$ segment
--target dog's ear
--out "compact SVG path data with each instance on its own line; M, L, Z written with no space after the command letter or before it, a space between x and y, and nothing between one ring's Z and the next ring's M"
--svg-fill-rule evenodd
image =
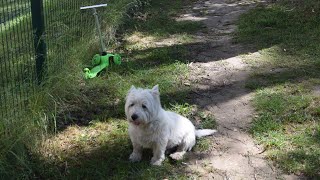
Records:
M136 90L135 86L133 85L132 85L129 91L130 92L134 90Z
M136 87L133 85L132 85L127 94L128 95L135 90L136 90Z
M129 95L132 91L136 90L136 89L134 85L132 85L127 94L126 98L124 99L127 99Z
M152 88L152 93L156 95L160 95L159 90L159 85L158 84L156 85Z

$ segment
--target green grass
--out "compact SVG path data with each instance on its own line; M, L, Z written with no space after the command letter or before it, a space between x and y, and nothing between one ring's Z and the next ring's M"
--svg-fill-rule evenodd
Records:
M1 132L7 133L3 142L5 149L1 149L0 164L0 178L5 179L11 178L20 179L84 179L88 178L103 179L163 179L167 178L182 179L188 177L183 164L166 159L163 167L153 167L149 165L151 151L146 151L142 162L132 164L128 160L131 149L131 144L127 134L127 124L124 113L124 103L126 94L131 85L150 88L156 84L160 85L161 100L164 107L180 113L194 120L200 119L199 127L212 127L215 118L205 115L192 104L186 104L185 98L190 90L188 86L183 85L188 75L187 59L189 51L182 45L176 45L160 47L155 46L147 47L142 41L134 42L124 41L119 47L111 43L116 42L116 37L125 38L138 34L144 37L152 37L157 40L167 39L173 37L180 43L185 43L193 40L189 34L200 28L199 23L189 22L176 22L174 18L186 1L136 1L126 6L127 0L122 1L112 1L108 4L113 7L102 15L106 24L111 23L112 27L107 26L105 30L110 42L109 50L121 53L124 62L119 66L112 65L98 77L90 80L83 80L82 71L84 67L90 67L90 60L94 54L98 52L97 39L85 34L71 49L66 50L65 37L64 31L77 32L70 28L73 22L72 17L66 22L53 24L50 34L59 36L49 46L49 59L50 75L46 80L43 87L31 97L29 105L30 114L18 123L10 123L10 127L0 123ZM199 142L200 150L210 149L210 142ZM146 20L139 19L140 14L149 14ZM57 46L59 50L65 50L59 55L52 46ZM92 32L92 27L83 27L86 33ZM125 21L123 15L129 15ZM60 59L64 66L59 66ZM64 12L61 12L60 16L65 16Z
M138 12L134 14L134 19L129 19L125 23L126 30L136 31L144 33L157 37L164 37L175 34L187 33L191 33L197 31L201 27L201 23L192 21L177 21L173 18L177 18L177 14L182 8L185 3L189 3L194 0L188 0L184 2L182 1L177 1L168 3L168 1L147 1L149 2L145 7L145 8Z
M182 166L169 163L168 158L162 167L154 167L150 166L151 152L145 150L142 162L138 163L130 163L128 159L131 152L131 144L127 132L127 122L121 119L110 119L106 122L92 121L88 127L81 127L73 126L58 135L53 137L45 142L40 153L42 155L35 160L35 165L38 171L40 177L49 177L55 179L81 179L85 178L104 179L154 179L170 177L177 178L183 176L183 173L177 171L182 170Z
M0 84L2 88L1 93L2 108L0 111L2 117L0 125L1 138L0 163L0 178L14 177L18 179L25 178L32 178L34 171L32 163L31 154L39 142L47 133L52 132L57 129L60 108L71 109L65 99L81 99L79 92L80 87L77 87L79 80L83 78L81 76L82 68L81 61L90 56L83 56L89 54L92 56L95 52L91 50L94 39L92 31L94 26L87 26L89 21L76 25L75 22L79 22L79 17L80 11L74 12L72 8L67 10L61 7L71 6L71 4L59 4L59 8L51 3L50 7L52 11L46 15L46 19L51 23L47 25L47 35L48 55L49 59L47 65L50 76L44 84L47 84L39 89L35 87L35 73L32 43L31 19L30 14L19 17L14 17L1 26L0 36L4 43L0 50L1 66L1 70L0 74L2 77ZM121 22L120 19L132 5L127 6L128 1L117 1L118 11L119 12L111 14L106 14L108 20L118 22L113 24L116 28ZM12 7L18 6L18 1L13 3L2 4L3 13L11 13ZM76 33L79 29L81 26L83 31L83 36L80 41ZM92 20L92 14L87 13L88 17L84 14L80 18ZM45 2L45 11L49 5ZM115 6L112 11L116 11ZM19 6L18 10L23 7Z
M203 111L199 110L196 105L191 105L187 103L181 104L177 103L175 104L171 104L171 108L169 108L171 111L176 112L192 120L196 127L200 129L216 129L217 127L215 119L213 115ZM193 149L193 151L198 152L205 152L211 150L212 146L212 139L208 138L199 138L201 139L197 139L197 143Z
M167 178L174 179L187 179L188 173L182 161L176 162L167 157L161 167L154 167L150 165L150 161L152 154L150 149L144 150L142 162L134 163L129 162L128 158L132 150L131 143L127 132L128 124L124 119L107 118L103 120L95 120L90 122L88 126L70 126L57 134L48 138L39 145L37 152L33 154L33 168L37 170L34 175L36 177L59 179L81 179L91 177L102 179L163 179ZM174 104L170 109L183 115L193 117L197 116L198 111L195 111L195 106L187 104ZM199 152L207 151L212 147L210 139L203 138L197 142L194 151Z
M319 178L320 166L319 156L320 152L319 130L320 126L320 121L319 110L320 100L314 91L315 87L319 85L320 63L320 48L319 44L320 22L319 13L320 2L313 0L306 1L284 1L264 7L259 7L241 16L239 23L239 28L236 34L236 38L238 42L244 43L256 48L260 54L259 58L249 55L244 57L248 63L254 67L255 71L246 83L246 86L256 92L253 102L258 114L254 119L251 132L258 142L265 146L268 158L272 160L281 168L289 173L303 174L308 177Z

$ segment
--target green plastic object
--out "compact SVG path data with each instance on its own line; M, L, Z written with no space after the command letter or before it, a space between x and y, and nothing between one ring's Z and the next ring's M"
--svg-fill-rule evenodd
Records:
M120 65L121 63L121 56L117 54L110 54L106 52L106 47L103 41L102 33L101 32L98 14L96 8L101 7L107 6L107 4L99 4L101 5L97 5L81 7L80 9L93 9L93 14L95 18L97 32L98 32L99 39L100 41L101 55L99 54L94 55L93 59L92 60L92 64L94 67L90 70L89 68L85 68L84 71L84 75L85 79L90 79L95 77L103 70L109 66L111 62L112 62L117 65Z
M84 71L85 75L85 79L90 79L95 77L102 71L109 66L111 62L112 62L117 65L120 65L121 63L121 56L117 54L111 54L105 53L107 54L103 55L98 54L94 55L93 59L92 60L92 64L94 67L90 70L89 68L85 68Z

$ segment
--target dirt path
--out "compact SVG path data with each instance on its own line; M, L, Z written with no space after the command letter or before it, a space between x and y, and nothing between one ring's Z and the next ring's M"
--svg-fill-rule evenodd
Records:
M201 0L190 7L186 7L186 13L181 15L180 20L188 20L203 21L206 27L205 30L196 34L197 43L190 48L190 50L196 62L190 64L192 85L195 90L191 97L199 107L211 113L215 116L217 121L219 134L213 138L214 144L213 150L208 154L190 154L191 160L187 166L189 171L193 173L196 172L204 179L298 179L298 177L291 175L284 175L269 162L265 160L264 156L263 149L254 143L254 141L247 132L254 112L250 100L254 94L245 88L245 83L250 73L250 67L242 61L242 56L238 55L250 52L249 56L260 56L252 49L233 43L232 34L236 28L235 22L242 13L257 5L254 1L238 0Z

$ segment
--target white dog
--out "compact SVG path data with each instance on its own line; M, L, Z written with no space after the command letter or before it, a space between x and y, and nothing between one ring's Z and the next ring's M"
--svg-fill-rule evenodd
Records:
M191 150L196 141L196 137L211 135L216 132L216 130L206 129L200 130L196 130L190 120L178 114L163 109L160 102L160 96L158 84L151 89L144 89L131 87L126 98L125 111L127 119L129 122L129 134L133 147L133 151L129 158L133 162L140 161L142 154L142 148L151 148L153 151L153 156L151 160L151 165L160 165L165 158L165 151L170 148L177 147L177 151L169 156L177 160L182 159L185 152Z

